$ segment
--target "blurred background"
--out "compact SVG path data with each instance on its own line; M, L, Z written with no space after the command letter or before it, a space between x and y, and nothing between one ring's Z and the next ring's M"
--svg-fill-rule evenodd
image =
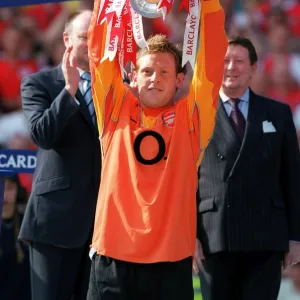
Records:
M80 2L74 1L9 8L0 8L0 147L12 149L35 149L35 146L30 139L22 111L20 93L20 84L23 77L31 73L50 68L60 63L64 52L64 46L62 38L64 24L67 18L71 13L80 8L92 8L94 0L85 0ZM258 70L251 84L252 89L258 93L289 104L292 110L300 144L300 0L220 0L226 13L226 29L228 36L242 35L251 39L255 45L259 56ZM32 174L19 174L16 178L7 181L5 193L6 197L3 213L3 226L0 238L0 300L30 300L29 276L26 246L19 244L16 239L22 217L31 188ZM144 19L144 31L146 37L155 33L165 33L173 42L182 42L185 25L186 13L178 12L179 0L175 0L174 7L164 23L162 19ZM294 300L293 296L287 296L291 288L284 286L285 292L281 294L280 299ZM15 272L8 262L13 263ZM196 279L195 284L199 289L199 284ZM201 299L199 293L196 299Z

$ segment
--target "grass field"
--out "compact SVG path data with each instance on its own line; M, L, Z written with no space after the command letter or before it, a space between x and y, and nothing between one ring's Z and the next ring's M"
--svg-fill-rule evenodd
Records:
M300 300L300 294L297 294L294 289L290 282L287 280L283 280L281 286L280 292L279 295L278 300ZM203 300L201 293L200 282L199 277L194 276L193 280L194 292L194 300Z
M200 283L199 277L194 276L193 278L194 294L194 300L202 300L201 292Z

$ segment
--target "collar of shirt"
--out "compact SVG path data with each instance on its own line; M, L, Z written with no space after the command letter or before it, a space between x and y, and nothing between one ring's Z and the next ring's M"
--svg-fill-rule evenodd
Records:
M249 102L250 93L249 88L248 88L241 97L239 97L240 100L244 102ZM231 98L226 95L220 90L219 94L221 99L223 103L229 102L227 101Z
M80 75L79 88L79 89L82 95L83 94L84 94L85 87L83 86L86 84L85 79L84 81L81 77L84 72L85 74L85 71L77 67L78 70Z
M77 67L78 70L80 74L80 78L84 72L85 73L86 72L81 69Z
M248 114L249 104L250 92L249 87L242 96L238 98L241 100L239 104L238 103L239 108L243 115L246 120L247 120ZM232 109L232 107L228 100L229 100L229 97L226 95L220 90L219 94L222 101L224 105L224 107L228 116L230 116Z

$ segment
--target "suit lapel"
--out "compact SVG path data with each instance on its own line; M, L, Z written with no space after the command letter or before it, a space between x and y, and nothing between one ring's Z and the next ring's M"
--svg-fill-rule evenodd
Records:
M262 123L265 119L266 121L267 113L264 105L264 101L258 96L250 90L249 106L248 115L246 126L245 135L238 155L234 165L230 173L229 178L238 167L252 152L253 147L257 147L263 134L262 129Z
M80 112L91 128L91 129L97 133L97 126L94 126L89 112L85 101L79 89L78 89L75 96L78 101L79 101L80 105ZM63 82L65 82L61 66L61 63L57 68L57 80Z

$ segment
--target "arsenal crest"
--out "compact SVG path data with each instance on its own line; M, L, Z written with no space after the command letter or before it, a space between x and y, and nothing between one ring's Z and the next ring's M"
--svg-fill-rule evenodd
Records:
M169 112L165 113L162 117L163 123L168 127L173 127L174 125L175 117L176 113L174 112Z

